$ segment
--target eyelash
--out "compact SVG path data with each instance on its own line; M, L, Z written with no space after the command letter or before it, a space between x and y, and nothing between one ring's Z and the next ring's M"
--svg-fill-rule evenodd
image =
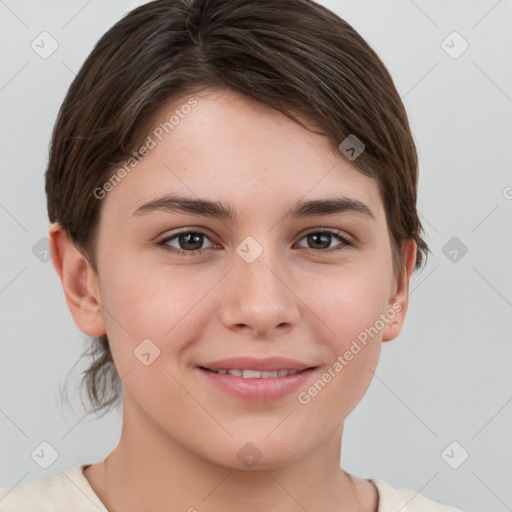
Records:
M307 233L302 236L301 240L309 235L316 234L324 234L331 235L337 238L341 243L334 248L326 249L317 249L305 248L309 251L316 253L320 253L340 251L353 246L353 242L345 237L342 233L336 230L326 229L318 229ZM208 249L195 250L187 251L174 248L169 246L168 242L179 237L179 236L189 234L198 234L210 239L207 234L199 230L184 230L167 237L158 242L157 245L161 246L166 250L168 250L180 256L194 256L199 254Z

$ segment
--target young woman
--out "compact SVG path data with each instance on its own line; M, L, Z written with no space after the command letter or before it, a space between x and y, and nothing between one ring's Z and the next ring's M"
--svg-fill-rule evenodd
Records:
M94 411L106 410L122 400L123 428L119 444L104 460L82 465L57 475L1 492L0 511L194 511L449 512L458 510L411 490L396 489L383 480L358 478L339 468L344 421L366 392L379 358L381 343L398 337L406 317L410 276L422 263L427 252L416 207L418 159L404 108L388 71L375 53L350 25L325 8L307 0L157 0L131 11L103 36L72 83L55 125L46 179L53 261L75 322L81 331L96 339L96 359L85 376Z

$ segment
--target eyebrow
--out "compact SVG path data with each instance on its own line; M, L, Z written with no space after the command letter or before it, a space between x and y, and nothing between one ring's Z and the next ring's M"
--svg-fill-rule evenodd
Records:
M234 221L238 215L237 210L234 206L221 202L174 195L167 195L146 202L137 208L132 215L139 216L155 211L161 210L173 213L178 212L230 220ZM301 218L311 216L318 216L331 215L348 212L361 214L375 221L374 215L366 204L358 200L345 197L320 199L306 201L298 200L294 202L283 218Z

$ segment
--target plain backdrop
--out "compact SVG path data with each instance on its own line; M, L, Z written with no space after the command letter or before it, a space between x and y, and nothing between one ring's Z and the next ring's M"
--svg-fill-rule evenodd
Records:
M320 2L351 23L378 53L390 71L406 106L420 157L419 209L433 255L424 271L414 276L408 320L399 338L384 345L374 379L365 397L346 421L342 451L342 466L348 471L365 478L382 478L394 486L415 489L434 499L474 512L512 510L512 404L511 339L512 285L511 259L512 161L510 140L512 135L512 3L508 1L333 0ZM37 480L71 467L100 460L116 446L121 430L121 410L95 421L74 399L74 409L63 406L58 390L68 376L71 399L84 363L74 366L86 345L86 337L73 325L52 261L45 261L43 247L48 225L43 181L51 132L59 108L72 79L100 36L138 2L121 0L14 1L0 1L0 62L1 158L0 211L1 233L0 298L0 488ZM41 468L30 456L45 441L56 451L56 460L46 469ZM45 59L32 46L42 32L48 32L59 46Z

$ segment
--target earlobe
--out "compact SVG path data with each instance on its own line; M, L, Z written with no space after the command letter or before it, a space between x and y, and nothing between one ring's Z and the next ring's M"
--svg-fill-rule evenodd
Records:
M401 247L403 265L401 273L397 278L396 290L389 301L386 316L389 320L384 329L383 334L382 341L389 341L395 339L400 333L404 323L409 301L409 285L411 276L415 266L417 250L417 244L413 239L402 242L402 249Z
M98 337L106 333L100 300L97 274L92 268L89 262L79 249L72 242L62 227L57 222L50 225L49 234L52 260L62 285L68 307L78 328L85 334L92 337Z

